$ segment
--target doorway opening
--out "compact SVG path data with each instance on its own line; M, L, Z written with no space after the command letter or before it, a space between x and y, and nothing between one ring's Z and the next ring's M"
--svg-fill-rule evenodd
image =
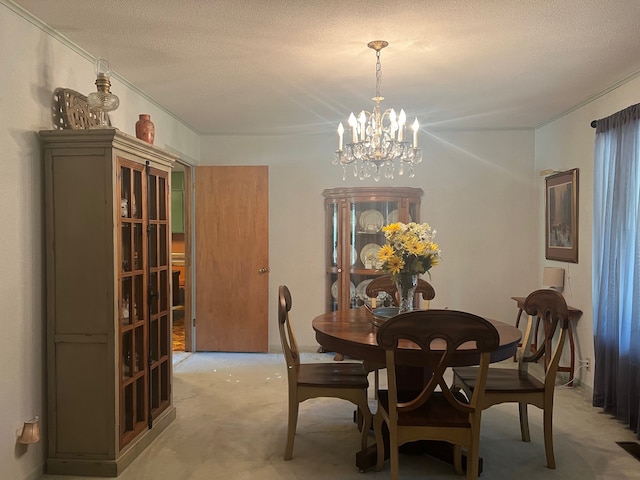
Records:
M193 351L192 338L192 298L191 255L191 198L192 170L189 164L177 162L171 174L171 235L172 239L171 256L172 278L172 311L173 315L172 338L172 351Z

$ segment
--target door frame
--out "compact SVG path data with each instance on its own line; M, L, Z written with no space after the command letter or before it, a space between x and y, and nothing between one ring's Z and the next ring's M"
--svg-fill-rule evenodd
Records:
M195 299L193 293L195 290L195 277L194 246L195 233L193 225L194 206L193 202L194 166L179 158L177 162L183 168L184 174L184 205L183 209L184 221L185 262L184 311L185 352L191 352L195 351L195 335L194 331L195 315Z
M195 290L195 270L194 253L195 229L193 225L194 206L193 197L194 175L195 169L190 165L185 165L184 180L184 196L185 205L184 209L185 231L185 352L191 352L195 351L195 297L193 293Z

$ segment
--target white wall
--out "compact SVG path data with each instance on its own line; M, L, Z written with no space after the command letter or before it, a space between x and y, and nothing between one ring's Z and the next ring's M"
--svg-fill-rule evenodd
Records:
M510 296L526 295L538 277L535 272L536 216L533 161L534 130L442 132L423 135L421 141L425 154L424 162L417 167L415 178L399 177L393 180L381 180L380 185L419 187L425 191L421 205L421 221L427 221L438 231L437 238L443 252L443 262L431 271L436 297L431 304L433 308L457 308L513 323L517 309ZM374 185L373 180L362 182L352 177L343 182L341 168L330 164L336 141L335 135L300 137L260 137L210 136L202 138L201 165L268 165L270 180L270 321L269 344L274 349L280 348L276 321L278 284L287 284L291 290L293 299L292 317L300 347L313 351L318 347L310 324L313 317L324 312L324 211L322 191L328 187Z
M52 128L50 113L53 90L58 87L70 88L86 94L94 90L95 75L92 61L77 53L47 33L47 29L15 12L13 5L0 3L0 131L2 174L0 178L0 243L3 248L0 270L0 305L2 309L0 345L0 450L1 478L14 480L38 478L42 470L46 452L46 440L26 448L16 443L16 431L25 421L38 414L42 419L43 435L46 439L45 318L44 208L42 159L37 131ZM120 108L111 115L112 124L133 136L138 113L150 113L156 125L156 144L184 152L196 160L199 156L199 139L196 133L118 81L113 79L112 91L120 98Z
M538 177L537 188L538 224L540 225L537 242L536 268L541 279L543 266L559 266L565 268L566 274L564 295L568 304L580 309L584 312L576 325L576 349L578 359L594 359L592 300L592 222L593 200L593 167L595 130L590 125L591 121L606 117L629 106L640 102L640 78L636 78L564 116L538 129L535 136L535 171L544 170L550 168L561 171L579 167L579 259L578 264L549 261L545 261L544 242L544 177ZM593 372L582 368L578 374L581 382L589 388L593 388Z

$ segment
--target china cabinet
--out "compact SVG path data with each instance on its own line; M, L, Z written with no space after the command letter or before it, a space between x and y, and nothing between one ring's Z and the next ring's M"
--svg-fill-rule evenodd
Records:
M47 307L48 450L47 473L116 477L175 417L171 388L172 370L171 326L170 205L170 173L177 156L114 129L40 131L44 152L46 201Z
M396 222L419 222L422 189L406 187L348 187L328 189L323 192L325 198L326 262L326 311L344 310L359 306L366 302L371 306L372 299L366 296L365 290L368 282L384 272L377 270L377 251L385 242L382 226ZM383 292L380 297L373 300L374 306L376 302L388 302Z

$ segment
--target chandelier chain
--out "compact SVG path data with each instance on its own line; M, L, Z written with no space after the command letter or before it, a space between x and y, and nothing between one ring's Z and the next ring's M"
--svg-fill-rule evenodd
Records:
M376 97L381 97L380 93L382 76L382 71L380 57L380 50L377 50L376 53L377 60L376 63Z

